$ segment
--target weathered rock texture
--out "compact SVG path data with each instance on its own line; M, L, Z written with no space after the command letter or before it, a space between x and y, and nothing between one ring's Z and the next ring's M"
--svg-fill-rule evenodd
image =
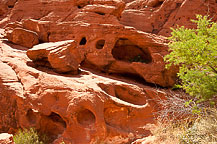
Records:
M190 19L195 17L195 14L210 14L215 22L217 5L215 0L118 0L66 0L62 1L54 0L2 0L0 4L0 26L4 27L5 34L0 30L0 125L0 132L14 133L19 128L25 128L34 127L38 130L49 135L54 144L65 140L65 143L80 144L98 143L102 142L110 144L128 143L147 136L151 133L146 129L145 124L154 123L154 114L159 108L156 99L163 98L167 95L166 90L154 88L158 85L169 88L175 83L177 68L165 69L163 58L168 53L167 40L164 36L169 34L169 27L177 24L192 27ZM128 78L134 79L134 81L126 80ZM147 82L140 82L141 78ZM139 78L140 83L136 82Z
M1 83L1 99L10 99L5 102L1 100L1 104L3 104L1 115L5 115L5 117L1 117L0 124L9 119L5 125L7 128L1 130L6 131L10 128L15 129L18 127L34 127L52 137L56 144L63 140L67 143L92 143L96 142L117 143L126 143L149 134L149 132L144 126L148 123L154 123L153 116L153 112L158 110L157 105L153 99L159 97L163 98L166 94L165 92L137 84L131 84L110 78L103 77L81 69L80 74L76 75L67 74L61 75L56 73L51 69L44 67L38 67L27 58L24 48L13 45L9 46L6 42L1 43L1 79L5 79ZM7 106L8 107L12 108L10 109L6 111ZM11 114L7 114L10 110ZM10 91L14 93L9 94Z
M137 29L142 31L147 32L153 33L166 36L169 36L171 31L169 27L176 27L176 25L183 26L183 25L188 28L194 28L197 26L191 22L191 19L196 19L195 15L198 14L205 15L209 15L212 19L213 21L217 21L217 4L216 0L136 0L129 3L127 3L126 7L122 15L121 22L124 25L135 27Z
M40 42L44 38L48 37L46 41L54 42L56 41L72 39L77 43L71 49L69 53L64 50L56 48L51 51L52 47L46 50L46 44L38 46L27 52L28 56L35 61L40 60L41 62L45 54L40 51L50 51L48 56L46 56L52 67L56 69L56 66L52 65L57 62L58 58L54 58L55 53L52 51L56 51L59 55L56 54L57 57L62 56L61 61L67 63L62 65L63 69L58 69L59 72L67 72L71 70L76 71L80 64L89 67L101 70L102 71L110 73L129 74L139 76L148 82L163 86L171 86L175 83L176 77L176 70L174 69L166 70L163 58L168 53L167 50L166 38L142 32L139 32L135 29L130 27L126 27L119 24L97 24L90 19L88 24L83 21L78 21L63 23L48 22L31 20L24 20L19 24L10 24L6 27L7 31L7 36L10 40L10 36L15 37L18 37L13 35L12 28L17 29L16 27L21 27L22 29L26 29L34 31L41 37ZM42 28L42 33L36 30L36 28ZM75 57L71 59L65 57Z

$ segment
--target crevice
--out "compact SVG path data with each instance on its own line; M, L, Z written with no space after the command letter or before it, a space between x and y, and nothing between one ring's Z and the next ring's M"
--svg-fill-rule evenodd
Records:
M101 12L94 12L97 14L101 15L105 15L105 13Z
M9 9L14 8L14 5L8 5L8 7Z
M49 39L51 34L49 31L47 34L47 40L49 43Z
M137 74L127 73L121 73L123 74L111 74L111 76L114 75L113 76L122 78L126 80L129 80L140 84L155 88L164 88L162 86L155 84L147 82L144 78Z
M77 8L80 9L83 7L79 5L78 4Z
M161 6L164 2L165 1L160 1L153 6L155 8Z
M157 34L162 30L164 26L167 22L170 16L176 9L180 7L182 3L176 3L176 7L173 9L166 15L166 19L164 21L161 25L158 26L161 28L157 29L153 29L152 33ZM175 13L178 13L178 9L177 12Z
M18 75L18 74L15 69L16 68L12 68L14 67L12 66L6 62L2 61L4 63L11 67L11 68L14 72L16 74L18 81L22 86L22 89L24 93L25 89L24 85L21 80L21 79Z

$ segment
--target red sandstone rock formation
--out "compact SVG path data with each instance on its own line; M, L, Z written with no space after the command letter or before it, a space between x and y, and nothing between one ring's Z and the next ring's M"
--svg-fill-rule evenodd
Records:
M63 1L51 0L29 0L25 1L5 0L0 2L0 24L5 30L5 39L1 31L0 39L0 132L6 132L13 133L19 128L35 127L36 129L49 135L55 144L63 141L67 143L84 144L105 142L109 144L128 143L140 138L145 137L151 133L145 127L145 124L154 123L154 114L159 108L156 98L165 98L165 90L156 89L150 84L157 84L165 87L172 86L176 79L176 67L166 71L163 58L167 53L167 41L165 37L155 34L168 35L168 28L177 24L192 27L188 18L193 18L196 13L204 14L208 11L215 21L216 1L212 0L133 0L67 0ZM131 81L109 74L126 75L136 80ZM148 82L149 86L145 86L146 83L137 83L138 77Z
M121 22L124 25L135 27L137 29L146 32L153 33L166 36L169 36L171 31L169 27L176 27L176 25L183 26L183 25L188 28L195 28L196 25L192 24L191 19L196 19L195 15L198 14L205 15L209 15L212 19L213 21L217 21L217 4L216 0L136 0L129 3L127 3L126 7L122 15Z
M152 100L158 96L162 97L166 94L162 91L158 91L141 85L131 84L110 78L103 77L81 69L80 74L76 75L66 74L60 75L45 67L38 67L27 58L24 48L13 45L9 46L7 42L1 43L1 78L9 81L1 81L2 92L11 91L15 91L14 95L8 95L11 93L2 93L1 98L11 98L11 100L6 104L2 101L3 104L8 105L15 100L16 102L12 108L16 108L12 116L14 116L14 120L11 125L8 124L4 126L16 129L18 127L34 127L49 135L54 139L56 143L63 140L67 143L90 143L103 141L110 143L122 143L129 142L136 138L142 137L150 133L143 126L148 123L153 123L153 112L158 109L156 103ZM1 123L6 120L7 117L2 117ZM2 111L1 115L5 115L7 112ZM12 125L15 120L17 125Z

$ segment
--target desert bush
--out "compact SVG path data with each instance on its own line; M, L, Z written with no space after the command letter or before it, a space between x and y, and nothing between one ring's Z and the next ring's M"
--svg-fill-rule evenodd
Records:
M186 144L198 144L217 143L217 112L215 102L216 104L217 88L217 23L211 22L211 20L206 16L197 15L197 20L191 20L197 24L197 29L188 29L183 27L183 26L176 29L172 29L172 35L169 39L170 41L169 46L170 54L164 57L168 67L175 65L179 66L178 78L179 77L182 83L177 87L184 89L186 93L180 92L173 92L164 100L159 100L159 104L161 105L161 110L157 114L158 123L156 128L151 130L154 136L158 138L160 142L175 144L179 143Z
M190 128L186 129L180 136L180 142L188 144L200 144L213 143L217 143L217 110L213 108L212 109L208 108L210 109L207 109L207 113L201 117L198 117L195 121Z
M191 21L197 24L197 29L188 29L183 26L175 29L172 28L172 36L168 38L170 41L169 46L170 54L165 56L165 61L169 63L166 67L170 67L173 63L173 65L178 65L180 69L177 76L181 79L181 83L180 87L184 89L189 94L198 98L198 102L210 100L213 104L216 100L217 92L217 23L212 22L207 16L196 15L197 19Z
M159 144L162 143L179 144L177 143L184 144L204 144L213 143L213 144L217 142L217 112L216 108L204 108L204 112L200 115L196 115L192 114L190 109L188 113L183 113L185 114L181 115L186 117L178 118L175 114L173 120L163 119L161 118L165 116L163 115L157 117L160 119L158 119L156 127L151 129L152 134L158 139Z
M194 102L188 106L186 106L186 101L190 101L192 97L180 90L178 91L167 91L168 95L163 99L158 98L157 101L159 102L156 102L160 105L160 109L157 113L156 111L157 119L157 120L163 122L161 123L175 122L179 119L183 119L197 117L197 113L192 113L192 108L193 110L196 105L197 109L198 109L202 106Z
M19 130L13 137L13 139L15 143L16 144L46 144L48 141L48 139L46 135L40 135L34 128L30 128L30 129Z

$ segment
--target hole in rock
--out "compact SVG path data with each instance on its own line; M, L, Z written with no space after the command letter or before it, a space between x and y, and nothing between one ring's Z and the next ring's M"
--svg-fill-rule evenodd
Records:
M11 5L8 5L8 8L13 8L15 6Z
M146 104L146 99L145 95L142 95L140 91L138 91L134 90L129 87L117 86L115 86L115 96L120 99L127 102L137 105L142 105Z
M105 13L101 12L94 12L97 14L101 15L105 15Z
M47 135L49 138L50 143L51 143L61 135L65 130L67 125L66 123L60 115L54 112L51 112L50 115L42 115L41 113L40 126L40 132Z
M145 93L144 94L143 90L139 89L134 89L130 87L132 86L124 85L115 85L99 83L98 86L104 91L108 94L117 98L121 100L132 104L139 105L143 105L147 103L147 97Z
M77 8L80 9L83 7L79 5L78 4Z
M47 117L50 118L52 121L60 123L64 126L65 129L66 127L66 123L61 117L61 116L56 113L53 112Z
M32 109L29 109L26 116L27 116L28 121L32 124L35 124L36 122L36 116Z
M180 7L182 4L183 3L176 3L176 8Z
M77 119L78 123L82 125L83 126L88 126L94 124L96 120L95 116L91 111L87 109L82 109L84 110L79 111L77 115Z
M158 32L158 29L153 29L152 33L155 34L159 33Z
M105 40L98 40L96 44L96 48L98 49L102 49L103 48L105 44Z
M81 45L85 45L87 41L85 37L83 37L80 42L79 44Z
M152 61L151 56L147 49L139 47L129 40L125 38L120 38L116 43L114 48L112 49L112 53L113 57L117 60L119 60L127 62L135 62L150 63Z
M162 5L164 1L160 1L157 3L152 7L158 7Z

